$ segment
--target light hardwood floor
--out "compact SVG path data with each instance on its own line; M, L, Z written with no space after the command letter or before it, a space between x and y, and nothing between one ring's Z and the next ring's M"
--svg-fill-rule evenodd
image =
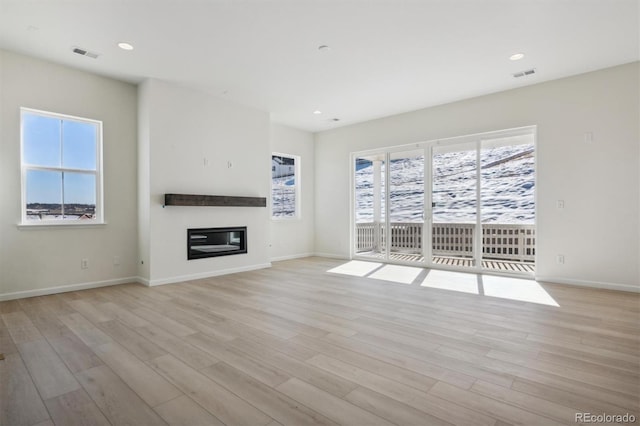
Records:
M574 425L576 412L640 415L640 295L557 285L543 285L559 307L423 287L326 272L344 262L321 258L308 258L275 263L273 268L152 288L131 284L0 303L0 350L7 358L0 362L0 425L283 425L334 424L355 425Z

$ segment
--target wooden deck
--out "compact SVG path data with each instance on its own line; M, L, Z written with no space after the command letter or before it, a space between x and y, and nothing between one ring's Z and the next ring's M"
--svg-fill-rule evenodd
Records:
M504 272L529 273L535 273L535 265L530 262L512 262L501 260L483 260L482 265L483 269ZM469 268L473 266L473 261L467 258L451 257L437 256L433 258L434 264L465 268ZM415 254L403 253L390 253L390 260L394 261L411 262L416 262L420 263L424 262L424 256ZM366 252L368 253L358 253L359 256L364 256L376 259L380 259L384 258L384 254L380 253Z

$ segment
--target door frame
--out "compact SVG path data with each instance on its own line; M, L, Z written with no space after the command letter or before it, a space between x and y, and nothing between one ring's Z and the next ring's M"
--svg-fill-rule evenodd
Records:
M534 274L526 272L519 273L513 272L489 270L482 267L482 250L481 181L481 159L482 141L486 139L526 135L532 135L535 153L534 160L534 168L537 181L537 125L530 125L521 127L436 139L421 142L376 148L349 153L350 189L350 258L355 260L378 261L386 263L473 273L484 273L534 279ZM474 234L474 267L460 267L437 264L433 264L432 235L433 213L432 200L433 178L433 148L437 146L465 144L463 143L474 143L476 148L476 192L477 196L476 211L476 223ZM390 218L389 214L390 204L389 200L390 186L389 182L390 154L399 152L423 150L425 165L423 178L424 184L424 216L422 237L423 241L422 253L424 260L420 262L393 260L389 258L391 241L389 229ZM385 173L386 179L384 195L385 199L385 230L389 236L385 242L385 248L384 259L375 259L356 254L357 237L356 233L355 176L355 158L370 155L383 155L385 160ZM534 226L537 231L537 218L538 194L537 185L534 194L535 211ZM537 265L537 249L534 262Z
M428 219L426 207L427 196L430 198L431 188L427 186L427 166L424 170L424 199L423 216L424 216L422 237L423 239L422 250L423 262L393 260L389 258L391 245L390 216L390 160L391 154L405 152L410 152L421 151L426 163L430 150L427 142L416 143L355 152L349 154L350 167L350 258L355 260L382 261L386 263L423 267L431 267L432 259L425 254L425 250L431 250L431 244L425 244L425 241L430 241L431 235L430 228L425 228ZM358 255L356 246L357 244L356 223L355 216L356 212L355 199L355 159L375 155L384 156L385 184L384 196L385 198L385 212L384 226L386 234L384 258L372 258L368 256Z

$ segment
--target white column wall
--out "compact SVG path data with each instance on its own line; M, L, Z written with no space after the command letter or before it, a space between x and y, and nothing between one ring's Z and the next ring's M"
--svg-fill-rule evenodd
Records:
M141 189L141 194L148 193L148 198L141 201L149 204L149 225L147 234L142 230L139 243L143 254L145 241L149 243L148 258L140 261L149 262L148 284L152 285L183 281L270 266L268 248L270 224L267 207L219 207L163 206L164 193L265 197L269 196L270 169L269 140L270 123L268 113L234 104L205 93L157 80L149 80L143 84L140 110L148 110L147 122L139 122L140 133L149 135L149 178L148 189ZM188 228L228 227L231 226L248 226L248 253L244 254L193 260L187 260L186 233ZM146 184L146 175L141 167L140 185L144 188ZM144 151L146 142L142 138L140 150Z

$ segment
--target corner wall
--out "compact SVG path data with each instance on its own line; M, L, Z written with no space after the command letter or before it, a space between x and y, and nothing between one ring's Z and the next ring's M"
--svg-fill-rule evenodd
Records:
M148 284L150 279L150 269L149 265L150 253L150 206L151 200L150 191L151 187L150 162L150 143L151 139L150 128L150 106L152 103L148 80L138 85L138 160L137 175L138 197L137 201L138 205L138 256L136 260L139 281Z
M316 134L315 143L316 171L316 252L345 258L350 256L349 153L358 151L537 124L537 253L536 274L538 279L565 283L635 291L640 291L639 250L640 218L638 180L640 169L639 93L640 67L638 62L594 72L403 114ZM584 142L585 132L592 132L594 140L590 145ZM565 255L565 264L559 265L555 261L558 254ZM556 209L557 200L565 200L565 210Z
M136 257L136 219L137 215L136 192L136 153L137 91L134 85L129 84L10 52L0 50L0 115L2 119L0 130L0 299L25 297L87 287L133 281L137 274ZM25 107L95 119L103 121L104 199L106 225L86 228L52 227L33 229L17 228L21 216L20 120L19 107ZM89 259L89 269L81 269L80 264L82 258ZM120 265L114 265L113 256L120 257Z
M311 133L278 124L272 123L270 136L271 142L271 151L299 156L301 165L300 193L301 197L301 216L295 219L277 220L271 220L270 227L270 259L274 261L309 256L314 253L314 238L315 208L314 204L315 178L314 137Z
M141 137L139 149L141 153L148 151L148 172L144 170L147 165L140 164L141 213L148 207L148 229L141 228L139 238L140 254L149 258L138 259L150 268L144 281L151 285L182 281L269 266L268 244L270 223L267 208L245 207L205 207L163 206L165 193L268 197L270 177L269 135L270 125L268 113L230 103L210 95L157 80L149 80L141 86L140 111L146 111L139 124ZM244 254L187 261L186 234L188 228L228 227L229 226L248 226L248 253Z

